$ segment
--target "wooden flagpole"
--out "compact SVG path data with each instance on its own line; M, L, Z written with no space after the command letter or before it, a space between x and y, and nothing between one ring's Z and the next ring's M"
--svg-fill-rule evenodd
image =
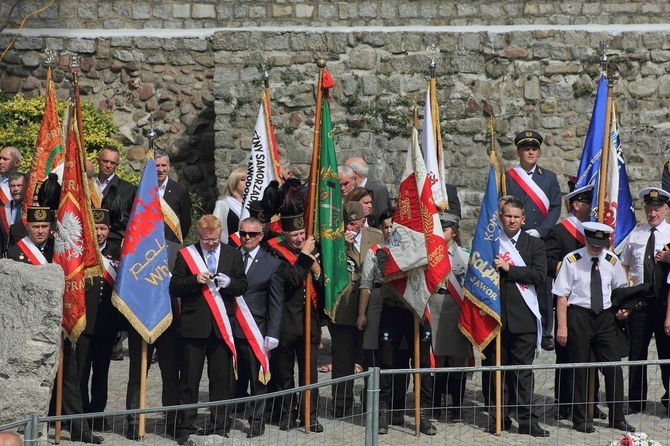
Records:
M306 237L313 236L315 223L316 199L316 191L318 176L318 169L320 158L320 150L322 110L323 93L322 89L323 81L323 76L326 64L325 58L321 57L317 54L316 64L319 69L319 75L317 84L316 99L316 108L314 128L313 151L308 182L308 187L306 217ZM306 280L306 295L305 304L304 327L305 333L304 337L305 351L305 385L311 384L311 310L312 304L311 295L313 286L311 274L308 274ZM311 419L310 413L311 409L311 391L306 389L303 404L304 412L303 417L306 433L310 433Z
M59 418L62 414L62 401L63 379L63 346L64 340L62 334L60 340L59 355L59 359L56 380L56 402L55 415ZM61 434L62 423L60 419L58 419L55 424L55 431L54 440L55 444L60 444L60 440Z
M141 356L140 379L139 402L139 409L144 409L146 406L146 381L148 361L147 358L147 353L148 349L146 340L142 339ZM145 436L145 429L146 413L139 413L138 436L140 440Z
M420 436L420 373L414 373L414 402L415 408L414 412L415 422L415 436ZM420 336L419 329L420 323L418 317L414 315L414 356L413 360L414 368L416 369L420 367Z

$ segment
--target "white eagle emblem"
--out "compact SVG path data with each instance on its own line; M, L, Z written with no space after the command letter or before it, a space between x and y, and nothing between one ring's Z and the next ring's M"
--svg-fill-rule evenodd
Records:
M68 262L74 258L82 256L84 251L82 233L82 225L78 216L71 212L66 212L61 221L57 221L57 229L54 248L55 253L61 255L66 252Z

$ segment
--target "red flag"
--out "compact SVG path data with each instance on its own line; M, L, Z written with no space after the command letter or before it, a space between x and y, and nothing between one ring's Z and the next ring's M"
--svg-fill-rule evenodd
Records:
M57 227L53 260L63 268L65 277L65 289L63 297L63 308L62 329L74 345L86 325L85 278L97 275L102 275L95 231L89 200L88 182L84 181L85 176L83 151L79 144L76 120L73 118L69 131L65 156L65 164L59 208L57 214Z
M389 256L385 270L385 279L390 282L412 310L422 320L429 297L443 284L451 271L450 263L436 205L433 200L430 183L418 141L418 133L415 127L412 132L411 141L400 186L398 202L393 221L393 230L389 242Z
M25 213L27 206L32 205L32 196L37 182L43 181L54 168L63 162L63 158L60 127L58 119L58 115L55 94L52 82L50 80L47 84L47 88L44 112L41 124L37 138L26 190L28 199L24 200L23 212Z

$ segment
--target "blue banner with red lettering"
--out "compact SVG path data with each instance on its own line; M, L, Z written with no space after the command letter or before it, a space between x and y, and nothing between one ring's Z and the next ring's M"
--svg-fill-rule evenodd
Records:
M459 327L461 331L480 352L495 338L501 328L499 289L499 274L494 265L494 260L499 254L499 237L500 229L497 209L498 201L498 183L493 155L492 162L489 172L488 180L472 244L472 249L464 281L463 289L465 298L462 305L459 320Z
M169 294L169 285L170 277L167 248L164 233L164 225L157 182L156 166L153 157L149 157L142 176L133 205L127 229L125 233L112 301L115 305L147 343L153 343L169 326L172 321L171 302Z

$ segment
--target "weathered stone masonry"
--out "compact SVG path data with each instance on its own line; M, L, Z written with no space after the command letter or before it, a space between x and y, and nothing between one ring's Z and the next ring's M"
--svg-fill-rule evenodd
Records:
M576 170L591 112L599 67L597 53L600 39L611 41L610 53L618 55L622 77L613 90L621 112L622 140L634 195L643 187L660 184L661 162L670 155L667 139L670 108L670 42L667 37L670 9L668 2L466 2L288 2L255 1L174 3L140 1L56 2L58 7L26 22L29 28L71 28L25 32L0 64L0 87L4 92L36 94L43 88L44 70L39 67L39 56L47 46L62 53L72 50L82 54L84 99L112 110L124 144L144 146L149 112L155 112L160 146L170 149L179 178L211 203L231 170L246 162L262 88L259 69L262 59L269 56L273 114L280 149L303 174L311 154L316 76L312 47L323 34L330 47L328 69L336 80L331 105L339 158L361 154L372 166L371 176L387 185L394 195L408 143L407 132L414 104L424 104L428 70L425 49L434 43L441 51L436 71L448 180L458 185L464 207L466 238L474 223L488 166L485 110L497 115L497 143L508 166L514 163L513 135L528 126L546 135L541 163L559 174L562 185ZM63 54L56 76L62 98L68 85L63 80L67 57ZM656 23L656 27L580 26L584 24L613 24ZM39 2L26 1L12 17L13 21ZM9 35L0 36L3 49L8 43Z

